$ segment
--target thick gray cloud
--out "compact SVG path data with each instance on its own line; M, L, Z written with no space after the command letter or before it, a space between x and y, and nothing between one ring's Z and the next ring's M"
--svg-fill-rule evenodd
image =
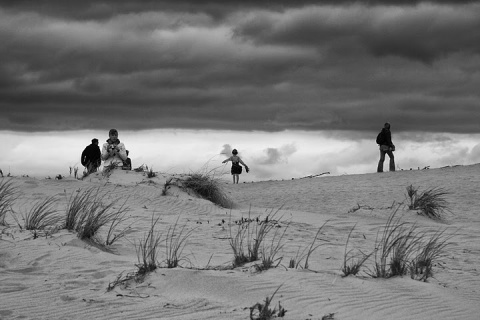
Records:
M275 131L288 129L307 130L347 130L366 133L375 131L387 120L396 131L413 131L479 133L480 107L480 5L473 1L277 1L146 1L45 1L1 1L0 9L0 127L7 130L32 131L119 128L128 129L171 128L192 128ZM273 152L267 159L275 159Z

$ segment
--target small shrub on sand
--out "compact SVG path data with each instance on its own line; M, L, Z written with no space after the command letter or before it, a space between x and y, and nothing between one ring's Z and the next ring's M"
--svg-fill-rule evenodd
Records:
M445 230L434 232L431 236L427 236L427 234L421 234L422 242L419 250L411 261L409 270L412 279L414 279L426 282L428 278L433 276L433 265L440 259L443 254L444 248L448 245L448 241L451 239L452 235L445 235Z
M449 210L448 206L448 202L445 200L445 196L449 194L445 189L439 187L427 189L427 190L419 193L417 188L416 188L411 185L406 188L407 190L407 196L410 200L409 210L417 210L421 214L434 219L441 219L444 213Z
M230 235L229 242L234 254L233 266L235 267L240 266L248 262L252 262L258 260L260 256L260 248L267 235L278 223L274 218L280 209L275 212L268 214L264 220L256 220L250 219L250 210L249 213L249 218L237 225L237 229L235 235L232 234L232 224L230 219L229 227Z
M103 203L104 194L101 193L99 188L90 188L84 191L77 191L75 195L72 194L67 204L65 228L77 232L78 237L83 240L91 240L96 243L102 245L110 245L125 235L126 229L118 230L119 224L125 220L125 216L129 209L125 205L128 199L121 203L119 198L107 203ZM97 235L100 228L108 225L107 238L103 244ZM120 203L120 207L117 209L113 208Z
M51 196L34 204L30 211L29 211L23 215L24 221L24 228L27 230L38 230L55 229L62 219L58 214L56 207L58 200L55 196Z
M150 167L150 169L148 169L147 173L147 177L149 178L153 178L157 176L157 173L153 171L153 167Z
M353 249L347 251L348 245L349 240L354 229L356 225L353 226L348 235L347 240L345 245L344 258L344 262L342 268L343 276L345 277L351 275L356 275L360 270L363 265L366 261L373 253L367 254L360 252L362 258L357 258L351 254Z
M81 217L89 208L91 199L99 192L99 188L90 188L83 191L79 190L72 194L69 199L67 203L65 225L65 229L72 231L76 230L80 221Z
M426 281L433 273L432 269L435 263L441 256L445 247L448 245L448 240L453 236L446 236L443 231L437 231L431 236L426 232L421 232L415 224L409 225L395 217L398 209L390 215L383 230L382 236L380 240L376 241L375 262L373 272L368 273L373 277L384 278L389 278L395 276L402 276L410 273L412 278Z
M183 255L183 251L187 243L188 239L194 230L186 231L185 230L186 225L183 225L181 229L177 232L178 218L173 226L169 227L166 237L165 242L166 255L165 264L166 268L175 268L179 266L179 262L183 260L187 260L187 258Z
M11 180L2 178L0 182L0 225L6 225L5 217L7 213L11 211L11 208L14 202L18 199L20 194L18 189L13 184Z
M173 183L172 184L173 178L170 178L166 180L163 187L161 195L164 196L166 196L168 191L169 188L170 190L170 187Z
M276 293L277 293L281 286L279 286L272 295L271 298L267 296L264 303L257 303L250 308L250 320L267 320L284 317L287 311L283 308L279 301L278 307L278 311L275 306L272 310L270 306Z
M153 271L157 269L158 261L158 252L161 241L161 235L155 231L155 227L159 219L158 217L155 221L152 215L152 222L150 228L148 232L144 237L144 239L139 241L138 245L135 243L135 248L137 256L138 262L139 263L135 265L138 269L136 273L137 281L141 281L148 273Z
M416 225L409 226L405 222L401 222L400 218L395 217L398 211L398 207L389 217L383 229L382 235L380 239L378 239L379 233L377 233L377 238L375 244L375 262L373 272L369 272L371 276L377 278L387 278L399 275L404 275L408 269L408 263L415 249L418 242L418 238L416 234Z
M205 174L200 174L196 173L186 178L181 181L183 187L191 190L203 198L208 200L222 207L227 208L232 208L232 202L228 198L225 193L222 189L220 185L220 181L216 179L211 175Z
M261 252L261 264L256 266L256 269L260 271L267 270L271 268L276 268L280 264L283 257L277 258L277 255L284 246L283 239L288 228L287 225L280 234L280 228L276 228L276 229L272 238L268 245L263 244Z

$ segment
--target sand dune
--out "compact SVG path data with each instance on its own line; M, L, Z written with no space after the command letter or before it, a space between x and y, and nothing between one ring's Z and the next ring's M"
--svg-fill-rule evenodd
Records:
M6 218L6 225L0 227L0 319L249 319L250 309L255 303L263 301L281 286L273 300L273 305L279 302L288 311L283 319L320 319L329 314L331 319L478 319L480 312L480 197L478 191L480 183L480 165L415 171L403 171L392 173L317 177L308 179L233 184L221 184L234 205L232 210L223 208L174 186L162 197L164 182L172 175L161 174L149 180L143 173L116 171L107 179L99 175L91 175L82 181L71 178L59 180L41 180L25 177L6 178L19 188L21 195L12 208L21 226L21 215L29 210L35 202L54 195L58 197L58 210L63 214L70 195L95 186L104 194L102 201L118 201L117 208L124 203L129 209L126 225L131 225L126 236L105 250L79 239L75 233L63 230L35 238L32 232L21 229L10 213ZM452 236L442 258L434 267L434 277L425 282L411 279L409 275L385 279L373 278L367 274L372 267L372 257L358 275L342 277L341 267L348 234L354 225L349 247L366 252L373 251L377 234L396 207L403 222L414 223L423 230L443 230ZM255 262L231 269L233 254L229 244L229 220L234 231L238 226L233 222L248 217L262 219L277 211L278 230L285 233L283 247L278 256L283 257L279 267L260 272L254 266ZM158 218L157 230L163 234L176 223L191 232L180 268L160 268L147 275L143 282L129 282L127 286L117 285L110 291L106 290L117 276L135 272L138 261L135 247L150 228L152 217ZM451 211L440 221L422 216L404 206L406 188L409 184L421 188L442 187L450 192L445 196ZM309 246L322 225L318 248L310 255L309 270L288 268L289 261L300 250ZM165 259L162 247L159 253L159 260Z

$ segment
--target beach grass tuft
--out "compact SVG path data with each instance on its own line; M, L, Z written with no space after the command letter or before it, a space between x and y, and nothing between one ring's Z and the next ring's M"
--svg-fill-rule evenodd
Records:
M324 244L320 243L320 244L316 243L323 228L328 223L328 219L320 226L315 235L310 245L304 248L302 251L298 250L295 257L290 259L289 264L289 268L299 269L297 268L305 269L309 269L309 259L312 253L319 247Z
M164 262L167 268L175 268L179 266L179 261L188 261L188 259L184 254L183 256L183 251L188 241L188 239L191 235L194 229L187 231L185 230L186 226L185 224L179 229L177 228L178 224L178 218L174 225L169 227L166 237L165 242L166 258Z
M282 286L281 284L269 298L268 295L263 303L257 303L250 308L250 320L268 320L276 318L281 318L285 316L287 310L283 308L279 301L278 306L278 310L275 306L272 310L271 305L272 301L275 295Z
M138 269L136 273L136 281L141 282L146 275L151 272L157 269L158 263L158 252L161 241L161 234L156 231L155 228L159 218L155 219L152 214L152 219L149 231L145 234L143 240L140 240L138 244L135 244L135 250L137 255L138 263L136 266Z
M6 226L6 217L7 213L12 211L12 206L19 197L20 193L19 189L13 184L12 180L4 178L0 182L0 225Z
M343 265L341 270L343 273L343 277L351 275L357 275L363 265L373 253L367 254L360 251L361 258L358 258L352 254L353 249L348 250L348 244L352 233L356 226L355 224L350 231L348 235L347 240L345 246Z
M440 230L433 232L429 237L425 232L422 236L423 241L418 252L411 261L409 267L409 271L412 279L414 279L426 282L428 278L433 277L433 267L443 255L445 247L450 243L448 241L454 236L445 234L445 230Z
M439 187L434 187L421 192L417 191L419 190L411 185L406 188L407 190L407 196L410 200L409 210L417 210L420 214L433 219L442 219L444 212L450 212L449 208L448 203L444 197L450 193L443 188Z
M375 262L373 270L367 274L375 278L388 278L396 276L402 276L410 273L412 279L416 279L426 281L433 273L433 267L442 255L444 250L453 235L445 235L445 230L435 232L429 236L429 233L419 230L416 224L408 224L401 221L397 216L398 207L389 217L383 229L381 239L377 238L375 245Z
M232 208L232 201L228 198L223 190L220 185L220 181L212 174L196 173L191 175L186 178L181 180L181 187L191 190L203 198L212 202L224 208Z
M24 223L24 228L27 230L43 230L54 229L58 228L58 224L62 221L62 217L58 213L56 206L58 202L58 197L52 196L43 200L37 201L30 210L23 215Z
M283 232L280 232L280 228L279 224L275 231L271 240L267 245L263 244L261 252L261 264L255 266L258 271L263 271L272 268L276 268L280 264L284 257L276 257L285 244L283 240L286 232L288 228L288 225L283 228Z
M99 188L92 187L83 191L79 190L76 193L71 195L67 204L65 226L67 230L75 231L80 239L85 240L90 240L99 245L104 246L112 245L116 241L124 236L129 227L119 230L118 228L121 223L126 220L126 213L130 210L125 206L128 199L122 201L118 198L106 203L101 200L106 197ZM98 232L103 226L108 226L106 241L104 243L98 236ZM114 208L119 205L118 209Z
M246 263L259 260L260 256L260 249L266 237L274 227L278 225L278 222L275 218L280 209L274 212L272 210L263 220L257 219L251 219L251 208L248 213L248 217L244 221L243 217L237 224L237 229L234 236L232 232L232 222L230 216L229 229L230 235L229 242L234 254L233 266L235 267L240 266ZM276 254L274 249L271 250Z

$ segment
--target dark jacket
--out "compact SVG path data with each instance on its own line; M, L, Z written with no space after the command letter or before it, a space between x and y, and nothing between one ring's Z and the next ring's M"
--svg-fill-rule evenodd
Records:
M394 146L391 139L391 131L389 129L383 128L382 131L383 138L382 145L386 145L390 147L394 147Z
M86 167L87 167L91 164L95 166L95 167L99 167L101 164L101 152L99 146L94 144L91 144L86 147L82 153L81 158L81 164Z

